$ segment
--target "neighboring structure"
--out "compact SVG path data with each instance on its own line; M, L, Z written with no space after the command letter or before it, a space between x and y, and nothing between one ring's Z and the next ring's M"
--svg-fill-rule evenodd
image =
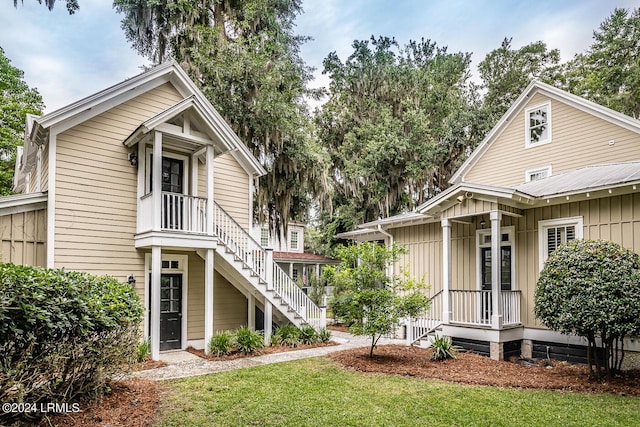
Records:
M273 320L323 327L324 311L317 307L273 260L272 251L264 248L251 237L254 188L264 169L176 63L167 63L42 117L28 117L24 147L17 163L13 189L21 194L0 199L0 223L2 227L2 260L111 275L135 286L145 305L144 332L151 339L153 359L158 359L160 351L205 346L215 331L255 325L255 306L265 313L264 323L267 341Z
M407 328L409 341L413 341L436 328L462 345L501 359L513 355L552 356L581 359L586 341L578 337L563 335L545 329L534 316L534 292L538 276L546 258L561 243L578 238L611 240L640 253L640 121L542 83L532 82L451 179L451 187L419 207L414 212L360 225L357 230L339 235L357 241L386 239L407 246L409 252L398 264L408 264L414 277L424 276L432 286L433 308L427 316ZM624 349L640 351L639 341L627 340Z
M254 226L253 234L255 239L260 241L261 246L274 249L273 259L291 278L302 286L306 290L309 283L309 279L312 275L320 278L323 266L331 264L336 264L340 261L334 259L315 254L304 252L305 243L304 238L304 231L306 224L298 222L289 222L286 233L282 230L279 236L275 236L266 226Z

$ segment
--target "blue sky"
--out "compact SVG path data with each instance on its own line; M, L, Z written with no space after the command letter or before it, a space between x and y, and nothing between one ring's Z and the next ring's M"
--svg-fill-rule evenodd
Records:
M402 44L414 39L426 38L448 47L450 52L459 51L472 52L472 71L488 52L498 47L504 37L511 37L516 48L538 40L546 42L549 48L559 48L563 61L584 50L591 44L593 31L616 7L631 8L640 7L640 0L539 0L535 1L493 0L303 0L304 14L297 18L297 33L313 37L302 49L302 57L308 64L317 68L315 86L327 86L328 80L321 74L323 57L335 50L343 61L351 52L351 45L354 39L367 39L372 35L393 36ZM0 0L0 44L13 65L23 70L28 84L41 92L49 112L139 73L140 67L149 63L130 48L120 27L120 19L107 0L79 0L81 9L74 15L68 16L63 0L50 12L35 0L26 0L14 10L13 0Z

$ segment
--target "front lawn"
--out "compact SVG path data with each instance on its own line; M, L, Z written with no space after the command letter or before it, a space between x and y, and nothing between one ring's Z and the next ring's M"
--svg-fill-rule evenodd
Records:
M640 398L607 394L588 394L463 385L415 378L361 373L344 369L328 358L315 358L238 370L168 382L169 392L164 400L159 425L174 426L229 426L252 425L313 426L370 426L375 425L386 426L443 425L512 426L517 425L538 426L621 426L640 425Z

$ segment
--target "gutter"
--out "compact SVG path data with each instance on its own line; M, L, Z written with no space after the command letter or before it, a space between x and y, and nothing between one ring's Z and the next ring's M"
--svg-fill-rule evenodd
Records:
M388 238L389 242L388 246L391 247L394 243L394 239L392 235L384 230L381 225L382 224L377 224L377 228L379 232ZM393 281L395 270L394 262L391 262L391 263L389 267L389 273Z

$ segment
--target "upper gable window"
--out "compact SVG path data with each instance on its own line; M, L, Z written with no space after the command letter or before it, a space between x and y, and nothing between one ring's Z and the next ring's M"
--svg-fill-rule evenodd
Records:
M545 167L528 170L525 173L525 182L535 181L549 177L552 173L552 169L550 165Z
M525 113L526 126L525 145L528 148L544 144L551 142L551 109L550 104L548 101L547 103L527 109Z
M293 250L297 250L299 247L299 232L297 231L291 231L290 238L290 249Z

